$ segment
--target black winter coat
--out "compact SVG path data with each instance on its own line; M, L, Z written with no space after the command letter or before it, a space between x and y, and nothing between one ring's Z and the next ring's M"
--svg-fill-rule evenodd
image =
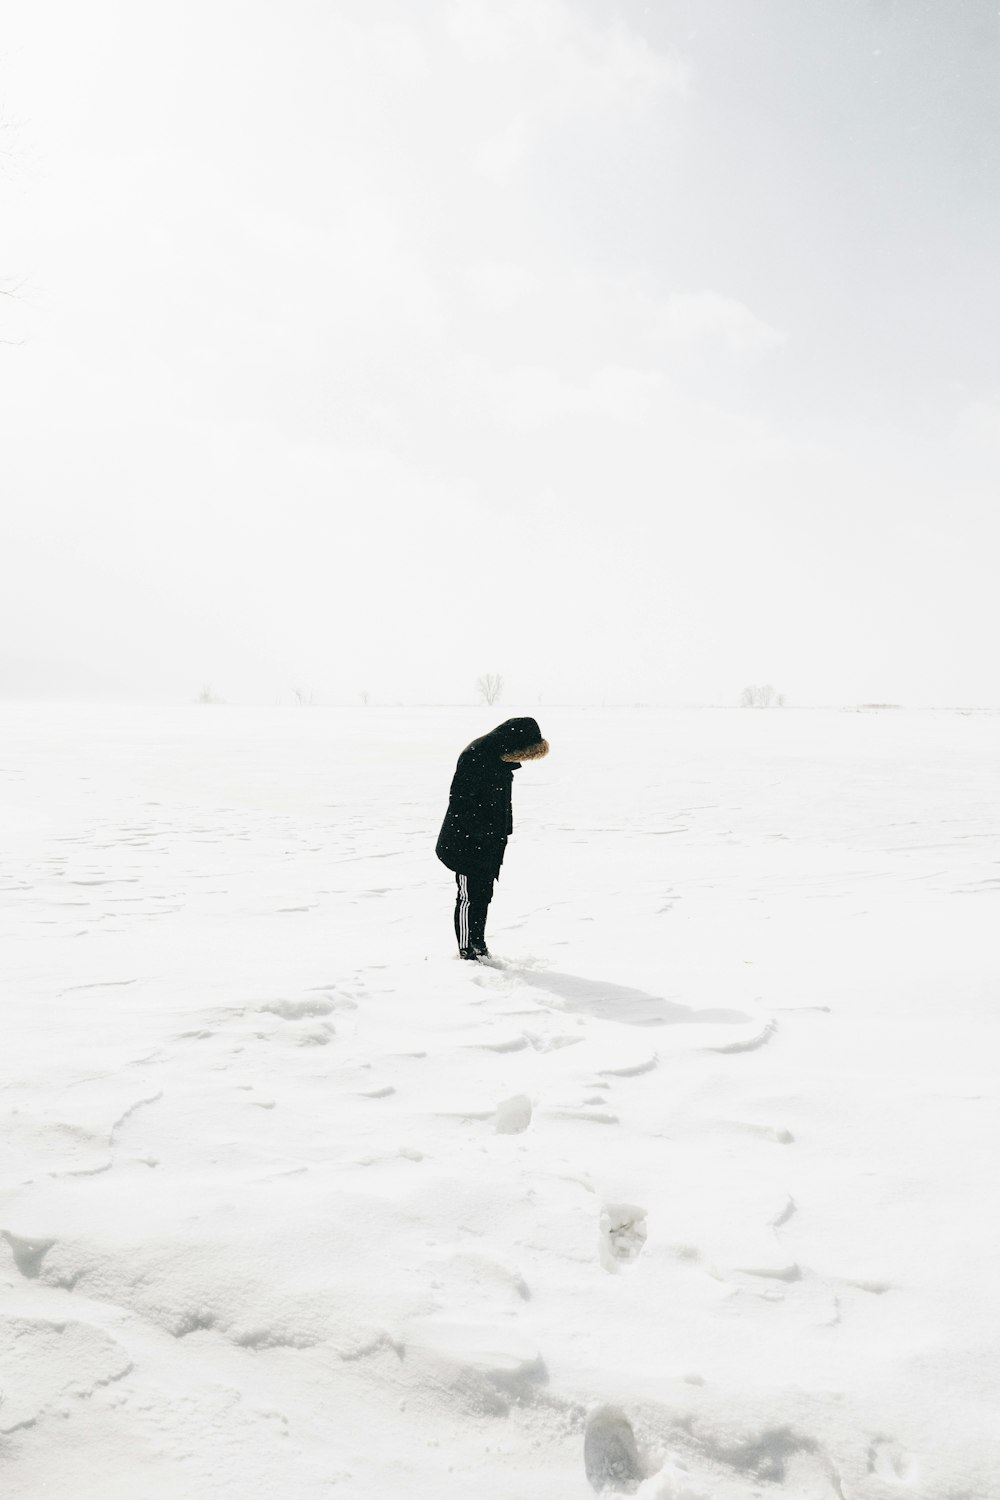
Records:
M501 760L502 756L537 745L543 740L537 722L531 718L514 718L506 721L489 733L471 742L460 755L451 785L449 804L436 845L436 855L450 870L460 873L498 876L508 838L513 831L511 798L512 774L520 763Z

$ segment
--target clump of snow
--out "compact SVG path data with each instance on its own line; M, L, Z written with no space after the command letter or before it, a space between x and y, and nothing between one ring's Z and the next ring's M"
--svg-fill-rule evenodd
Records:
M531 1123L533 1111L531 1101L526 1095L519 1094L499 1103L496 1112L496 1129L498 1133L509 1134L519 1134L524 1132Z

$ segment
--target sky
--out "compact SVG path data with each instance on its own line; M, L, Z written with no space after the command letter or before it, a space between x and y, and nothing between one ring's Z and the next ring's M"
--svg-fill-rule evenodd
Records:
M228 701L345 703L474 702L480 674L502 673L510 711L564 702L736 703L747 683L772 683L791 705L879 702L1000 707L1000 590L1000 7L995 0L219 0L138 6L125 0L37 0L6 17L0 53L0 696L195 699L204 687Z

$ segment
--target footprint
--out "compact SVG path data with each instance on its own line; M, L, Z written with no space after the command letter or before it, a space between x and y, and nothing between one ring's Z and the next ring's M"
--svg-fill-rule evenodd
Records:
M623 1412L616 1407L604 1406L593 1413L587 1423L584 1445L584 1461L587 1478L596 1493L610 1492L621 1494L633 1494L645 1477L632 1427Z
M109 1334L97 1327L63 1318L58 1320L4 1316L0 1323L0 1362L5 1372L4 1402L0 1414L0 1435L12 1434L34 1426L46 1414L61 1411L68 1416L67 1400L88 1398L96 1390L123 1379L132 1370L132 1362L120 1344Z
M514 1134L523 1133L531 1123L532 1115L532 1103L526 1095L518 1094L504 1101L497 1106L495 1132L502 1134Z
M615 1125L619 1123L619 1116L610 1110L587 1107L564 1107L551 1110L547 1112L552 1118L582 1121L607 1125Z
M599 1246L601 1262L607 1270L617 1272L621 1264L636 1260L642 1251L647 1239L646 1211L636 1205L616 1203L605 1205L601 1213L599 1232Z
M328 1015L336 1008L334 1002L328 999L294 998L278 998L260 1003L256 1008L261 1012L273 1014L284 1020L298 1020L323 1017Z
M892 1484L908 1484L914 1476L914 1466L908 1454L892 1439L880 1437L874 1440L868 1451L868 1472Z
M527 1039L523 1034L515 1035L506 1035L500 1034L494 1039L486 1039L476 1042L466 1043L465 1046L471 1050L486 1050L498 1053L509 1053L522 1050L527 1046Z
M337 1032L332 1022L324 1021L318 1025L303 1025L291 1030L289 1035L296 1045L305 1046L317 1046L328 1045Z
M599 1070L601 1076L612 1077L623 1077L627 1078L639 1076L656 1068L658 1063L658 1056L655 1052L650 1055L632 1062L628 1062L618 1067L608 1067Z
M768 1021L752 1035L730 1043L711 1047L707 1050L722 1054L732 1054L757 1050L767 1044L778 1029L778 1022L772 1018Z

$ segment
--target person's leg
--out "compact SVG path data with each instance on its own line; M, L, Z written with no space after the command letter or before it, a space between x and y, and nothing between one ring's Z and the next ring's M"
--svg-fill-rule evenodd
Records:
M493 893L494 879L491 875L456 873L457 892L454 919L455 933L461 957L473 957L486 952L485 937L485 926L488 907Z
M457 892L454 919L455 933L460 954L464 957L470 952L470 906L469 877L461 873L456 873Z
M482 955L487 953L485 931L488 909L493 894L494 884L494 875L477 875L470 878L470 914L469 945L474 953Z

